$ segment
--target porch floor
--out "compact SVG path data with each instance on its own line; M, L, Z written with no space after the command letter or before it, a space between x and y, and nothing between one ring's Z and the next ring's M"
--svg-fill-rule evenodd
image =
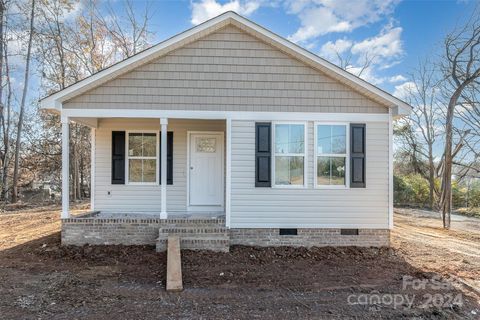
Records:
M168 212L167 219L189 219L193 220L198 219L225 219L225 213L216 211L215 212L203 211L174 211ZM99 211L91 215L92 218L104 219L119 218L127 219L130 218L134 219L151 218L156 218L160 217L160 212L156 213L150 213L128 212L120 212L116 213Z

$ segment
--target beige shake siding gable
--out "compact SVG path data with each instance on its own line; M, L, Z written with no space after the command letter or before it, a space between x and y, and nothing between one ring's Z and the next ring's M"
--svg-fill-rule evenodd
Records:
M63 103L64 109L134 109L236 111L365 113L388 113L388 108L364 96L332 78L235 27L229 25L221 29L185 46L175 50L152 62L139 67Z

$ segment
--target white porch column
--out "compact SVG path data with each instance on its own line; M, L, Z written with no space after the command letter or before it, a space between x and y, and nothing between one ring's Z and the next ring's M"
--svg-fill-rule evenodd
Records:
M167 199L166 195L167 183L167 132L168 118L160 118L161 132L161 171L160 169L161 177L161 208L160 219L167 219Z
M91 128L91 169L90 176L91 180L90 185L90 198L91 206L90 210L93 211L95 210L95 178L96 174L95 170L96 152L96 130L95 128Z
M227 118L226 121L226 177L225 204L226 227L230 227L231 203L231 140L232 142L231 135L231 118Z
M389 133L388 137L389 141L389 158L388 173L389 177L388 210L388 215L389 229L393 229L394 225L393 216L393 197L394 193L393 182L393 123L392 110L390 107L389 112L389 123L388 127Z
M61 117L62 129L62 210L61 217L62 219L70 217L69 210L69 158L70 154L69 149L69 117Z

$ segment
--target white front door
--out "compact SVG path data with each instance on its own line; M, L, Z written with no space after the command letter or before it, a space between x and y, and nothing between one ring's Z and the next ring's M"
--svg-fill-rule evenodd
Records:
M224 203L224 151L223 153L224 144L223 133L190 133L189 160L189 206L203 206L207 209L215 209L209 207L215 207L222 208ZM192 209L202 209L197 207Z

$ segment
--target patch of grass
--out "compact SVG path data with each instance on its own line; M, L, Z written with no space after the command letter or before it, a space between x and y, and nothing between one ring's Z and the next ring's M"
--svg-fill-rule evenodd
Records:
M454 213L467 216L472 217L480 218L480 207L476 207L472 208L465 207L463 208L459 208L454 211Z

